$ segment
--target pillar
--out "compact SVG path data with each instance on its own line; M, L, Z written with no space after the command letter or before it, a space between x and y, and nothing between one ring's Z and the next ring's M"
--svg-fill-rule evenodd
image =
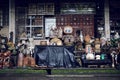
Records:
M104 7L104 12L105 24L105 37L108 39L110 39L110 23L109 10L109 0L105 0Z
M9 38L14 44L15 42L15 0L9 0Z

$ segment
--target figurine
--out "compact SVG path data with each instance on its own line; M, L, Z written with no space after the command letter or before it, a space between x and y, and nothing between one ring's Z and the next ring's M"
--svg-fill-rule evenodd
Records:
M20 38L27 38L27 36L26 32L23 32L20 36Z
M50 45L62 45L62 42L59 38L55 37L54 38L50 40Z
M94 56L92 48L90 44L87 44L85 50L87 54L86 57L86 59L91 60L95 59L95 56Z
M115 39L119 39L120 37L118 32L116 32L116 34L114 36Z
M95 40L95 52L100 53L100 41L97 37Z
M85 40L86 44L89 44L91 39L90 37L91 36L87 34L85 37Z
M83 46L81 41L78 41L75 46L75 50L80 51L78 50L83 50Z
M62 35L63 31L61 27L59 27L58 32L58 37L61 38L62 38L63 34Z
M83 41L83 35L81 30L80 32L80 39L82 43Z
M73 29L71 26L65 26L64 28L64 32L65 36L64 34L63 39L65 45L70 46L74 43L74 36L72 35Z

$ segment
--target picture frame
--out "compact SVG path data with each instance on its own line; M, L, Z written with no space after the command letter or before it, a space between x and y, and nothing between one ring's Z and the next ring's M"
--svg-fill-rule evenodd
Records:
M50 18L45 18L45 37L50 37L50 31L51 29L56 27L56 17L48 17Z

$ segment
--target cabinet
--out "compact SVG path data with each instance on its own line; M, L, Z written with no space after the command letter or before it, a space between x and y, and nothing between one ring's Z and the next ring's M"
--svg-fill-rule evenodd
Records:
M40 39L45 37L45 29L44 31L45 27L45 16L52 15L53 17L54 13L54 3L27 3L29 4L23 7L21 7L17 6L16 9L16 27L17 25L16 32L16 36L18 39L21 38L22 33L25 32L27 36L27 38L29 38Z
M0 26L5 27L9 26L9 12L8 7L4 7L0 6Z
M31 38L38 38L36 39L45 37L45 29L44 31L45 27L44 29L45 24L43 23L45 23L44 16L49 15L54 15L54 4L52 3L40 3L34 4L36 3L31 3L28 5L28 9L27 20L25 28L28 39L29 38L33 37Z
M43 38L44 34L43 20L43 16L41 15L28 15L27 18L27 23L25 27L27 36L29 38L33 37L31 38Z
M94 35L94 15L92 14L67 14L65 15L56 15L56 26L58 27L62 27L62 30L65 26L69 26L68 25L72 27L73 27L73 35L76 36L76 31L78 30L82 30L84 37L87 33L88 34L93 37Z

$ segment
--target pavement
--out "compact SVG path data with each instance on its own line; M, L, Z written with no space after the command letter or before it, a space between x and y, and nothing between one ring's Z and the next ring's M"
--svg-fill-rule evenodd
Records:
M0 73L0 80L120 80L120 74L118 73L87 73L75 74L69 73L71 74L53 74L49 75L46 73L47 74L33 73Z
M67 75L49 75L35 74L0 74L0 80L120 80L120 74L87 74L73 75L69 75L71 74Z

